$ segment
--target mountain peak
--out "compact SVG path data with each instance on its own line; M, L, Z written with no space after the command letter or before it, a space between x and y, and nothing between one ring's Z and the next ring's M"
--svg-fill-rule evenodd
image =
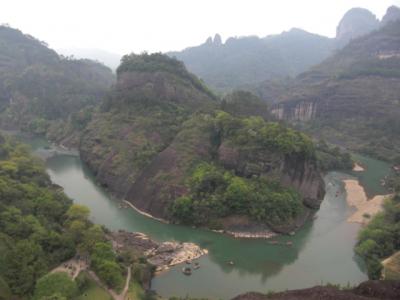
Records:
M382 17L381 25L384 26L391 22L395 21L400 20L400 8L396 6L390 6L387 10L387 11L383 18Z
M216 33L213 39L211 36L207 38L206 42L204 43L207 45L214 46L218 46L222 45L222 39L220 35L220 34Z
M213 41L214 45L222 45L222 40L221 36L217 33L216 35L215 33L214 39Z
M337 32L336 37L338 41L342 44L346 44L351 40L367 33L379 27L379 21L373 13L366 9L362 8L353 8L348 11L343 17L340 22L337 28Z

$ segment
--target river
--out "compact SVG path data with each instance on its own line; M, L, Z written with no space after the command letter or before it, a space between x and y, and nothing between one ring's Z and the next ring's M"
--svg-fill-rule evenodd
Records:
M67 195L77 203L88 206L91 211L91 221L102 224L113 230L122 229L142 232L159 241L172 240L193 242L208 250L210 254L199 259L201 267L190 276L183 275L181 271L182 266L176 266L169 271L155 277L152 282L152 288L162 297L179 296L187 296L201 298L228 299L241 293L252 291L266 292L302 288L329 283L345 285L354 285L367 279L363 264L354 254L353 250L360 225L347 223L346 220L351 211L346 202L346 194L341 180L351 175L337 172L331 172L325 176L327 192L316 219L309 222L293 236L282 236L276 239L282 242L292 241L293 246L271 245L265 240L248 240L236 239L210 231L175 225L165 224L144 216L131 209L120 209L118 201L96 184L90 172L76 155L59 154L46 159L46 168L53 182L63 187ZM369 195L384 193L384 189L379 185L379 180L389 172L389 164L361 156L356 157L367 168L365 172L350 174L358 177L365 186ZM44 148L45 144L44 140L31 140L30 143L36 152L44 157L55 150ZM233 261L235 265L229 265L227 261Z

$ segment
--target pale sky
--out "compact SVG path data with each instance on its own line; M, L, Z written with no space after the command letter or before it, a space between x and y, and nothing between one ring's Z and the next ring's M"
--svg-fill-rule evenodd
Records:
M390 5L400 6L400 0L256 0L129 0L115 0L111 1L101 0L0 0L0 23L7 23L48 43L51 48L96 48L120 54L147 51L151 52L160 51L178 50L204 42L207 37L219 32L224 40L231 36L257 35L262 37L271 34L276 34L294 27L298 27L311 32L333 37L338 23L345 12L352 7L363 7L369 9L380 19Z

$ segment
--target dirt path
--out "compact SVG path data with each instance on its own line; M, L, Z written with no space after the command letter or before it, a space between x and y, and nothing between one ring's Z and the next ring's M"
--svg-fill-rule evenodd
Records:
M128 271L125 284L124 288L121 294L120 295L121 298L118 300L124 300L126 297L126 295L129 289L129 286L131 278L131 266L127 267Z
M131 267L130 265L127 269L127 275L125 285L123 290L121 294L117 294L114 290L109 288L103 284L99 277L92 271L88 269L88 272L92 279L101 287L110 294L111 297L115 300L125 300L126 295L129 289L129 285L131 278Z
M81 271L85 270L89 267L88 266L84 260L79 260L74 258L63 263L51 271L51 273L60 272L64 272L68 274L74 281L78 275L79 275Z

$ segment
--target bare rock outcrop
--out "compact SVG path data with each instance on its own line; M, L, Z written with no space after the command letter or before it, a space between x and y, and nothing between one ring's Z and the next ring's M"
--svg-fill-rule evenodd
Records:
M173 241L168 241L160 243L151 239L146 235L142 233L119 230L119 231L111 233L110 238L113 244L114 249L118 251L133 251L138 252L146 257L148 262L156 267L156 272L168 270L170 266L172 266L196 259L208 253L207 249L203 249L193 243L184 242L184 243Z

